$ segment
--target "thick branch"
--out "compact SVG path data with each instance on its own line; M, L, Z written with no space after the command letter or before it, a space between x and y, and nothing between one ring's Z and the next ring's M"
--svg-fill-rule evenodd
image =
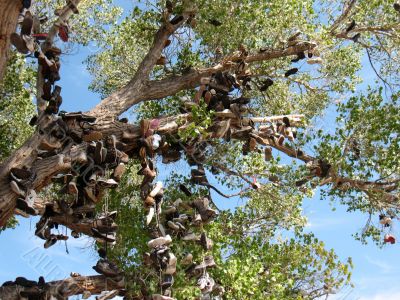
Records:
M84 291L88 291L92 294L99 294L104 291L117 290L123 290L125 286L124 281L116 282L102 275L95 275L93 276L81 276L66 278L68 279L49 282L44 290L45 291L52 295L65 297L66 298L76 295L81 295ZM0 287L0 299L5 300L17 300L21 299L19 293L22 291L34 291L36 288L28 288L17 285L11 285L9 286L4 286Z
M223 64L219 64L213 67L195 70L191 70L189 73L179 76L173 76L160 80L148 81L139 89L131 82L126 86L121 89L99 103L90 113L102 119L109 117L112 118L121 114L134 105L144 101L161 99L173 95L182 90L193 89L199 85L201 78L210 76L218 71L224 71L232 68L232 62L238 61L238 57L232 56L231 61ZM289 56L315 48L316 44L308 42L300 42L294 46L283 49L274 49L250 55L244 60L248 63L254 63Z
M90 114L95 116L100 120L113 119L125 111L133 105L139 102L135 99L141 99L146 89L145 82L147 82L150 74L153 69L163 50L168 39L188 18L188 14L183 14L181 21L174 25L166 21L157 32L152 46L143 60L131 81L124 87L120 90L117 91L102 101L90 111Z

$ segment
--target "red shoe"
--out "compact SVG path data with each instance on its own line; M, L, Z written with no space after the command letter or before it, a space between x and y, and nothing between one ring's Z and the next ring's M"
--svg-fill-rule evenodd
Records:
M394 236L390 234L386 234L384 237L384 242L386 243L395 244L396 241Z

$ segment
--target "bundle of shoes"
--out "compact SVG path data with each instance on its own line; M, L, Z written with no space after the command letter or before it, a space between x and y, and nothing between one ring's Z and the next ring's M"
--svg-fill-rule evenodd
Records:
M36 299L40 300L53 299L67 300L69 296L64 296L61 290L55 289L50 291L49 287L50 287L48 283L46 283L44 277L40 276L38 281L30 280L23 277L18 277L13 281L8 281L3 283L2 287L12 287L17 288L19 295L22 299Z
M12 44L17 50L19 52L23 54L34 53L38 49L39 43L47 38L47 34L42 32L40 26L47 21L47 17L40 17L33 15L31 11L29 10L31 5L31 1L23 1L23 7L21 12L18 18L18 23L20 26L20 33L11 33L10 40Z
M65 196L58 201L46 205L42 220L47 220L57 216L69 216L70 220L76 223L90 224L91 230L88 234L96 238L99 242L115 244L117 226L114 221L116 212L105 212L96 217L95 210L96 203L101 200L107 189L116 188L124 173L129 158L127 154L121 150L126 146L113 135L104 138L101 132L91 129L96 118L79 113L67 113L63 112L54 117L55 121L49 129L43 128L44 132L49 133L43 138L38 150L40 158L50 157L57 154L62 145L66 143L84 143L87 151L81 153L82 159L72 166L70 172L53 176L53 182L62 185L61 193ZM75 237L79 237L79 233L73 231L71 234ZM47 236L43 238L54 241L54 237Z
M53 234L51 233L51 229L58 229L59 225L57 223L51 222L46 218L42 217L36 225L35 235L44 240L45 240L44 247L46 249L52 246L57 243L57 241L63 240L64 241L68 240L68 236L61 234Z
M141 186L141 197L147 212L146 219L146 224L149 228L152 239L148 243L150 251L145 253L143 258L144 264L155 269L158 273L162 274L160 281L161 294L153 294L151 299L171 300L173 283L177 265L177 258L170 248L174 237L187 242L199 244L204 251L210 251L213 243L204 231L197 233L190 226L199 229L204 224L211 222L216 215L216 211L209 206L210 202L208 198L200 198L190 202L184 202L178 198L173 204L163 207L163 200L164 194L162 181L153 182L157 175L152 158L157 149L165 147L164 139L156 133L159 123L155 121L143 120L141 124L140 158L142 167L138 174L144 176ZM189 278L198 277L198 285L205 299L214 289L215 283L207 272L207 268L215 267L213 256L205 256L204 260L198 264L193 263L193 255L189 253L182 258L182 264L189 265L186 272ZM193 196L189 190L181 184L181 189L188 196Z
M379 215L379 222L382 226L383 227L382 230L386 232L383 239L385 244L387 243L394 244L395 244L396 240L395 236L391 233L392 231L392 227L393 219L394 217L389 214L387 214L383 213Z

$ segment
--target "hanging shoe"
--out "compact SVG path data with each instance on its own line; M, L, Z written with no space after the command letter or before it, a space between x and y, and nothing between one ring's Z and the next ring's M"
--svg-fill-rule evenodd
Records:
M208 273L206 273L200 277L197 283L198 286L203 294L212 292L215 283L214 279L210 277Z
M288 77L297 73L298 72L298 68L293 68L285 72L284 76L287 77Z
M55 235L51 235L49 239L48 238L44 244L44 248L46 249L54 245L55 243L56 245L57 239Z
M168 257L168 262L167 267L164 272L164 274L172 275L173 274L176 272L177 259L176 257L173 253L169 252Z
M204 232L203 232L200 237L200 238L199 242L201 246L202 246L205 251L211 250L211 249L213 245L213 244L212 240L208 238Z
M394 236L391 234L386 234L384 237L384 243L396 244L395 243L396 241Z
M31 215L36 215L39 213L38 212L34 207L34 203L37 197L36 193L33 189L31 190L30 190L28 194L25 198L26 199L18 198L17 201L17 208Z
M156 65L158 65L163 66L167 64L167 60L165 56L163 55L161 55L159 59L156 61Z
M166 245L172 243L172 239L171 239L170 235L166 235L168 236L156 238L152 240L151 240L147 243L150 248L155 248L159 246Z
M22 0L23 8L25 9L29 9L31 5L31 0Z
M199 237L193 233L191 232L192 233L188 233L182 237L182 240L185 241L195 241L199 240Z
M23 54L27 54L29 53L29 49L27 47L25 42L20 35L16 33L12 33L10 37L11 44L17 49L17 51Z
M30 36L32 33L33 22L33 18L31 13L30 11L26 11L24 18L21 25L21 30L20 34L21 36L25 35Z
M11 190L15 193L20 196L25 196L25 192L22 190L20 188L16 181L12 180L10 183Z
M174 281L174 277L170 274L167 274L163 276L163 281L162 279L161 285L162 289L167 289L171 287L173 285Z
M108 180L102 179L98 179L97 184L98 182L98 185L104 188L114 188L118 187L118 183L113 179L106 179Z
M93 234L94 237L109 243L112 243L116 241L116 234L115 232L107 233L102 233L96 228L91 228L91 230Z
M43 85L43 90L42 99L46 101L50 101L50 100L52 96L51 92L52 86L52 85L49 81L45 81Z
M21 36L24 41L26 46L29 51L29 52L33 53L35 50L35 42L34 38L30 35L29 36L27 35L23 35Z
M208 255L206 257L205 255L203 262L195 267L195 269L199 269L202 270L208 268L212 268L216 266L216 264L213 257L214 256Z
M154 197L162 191L163 185L161 181L158 181L155 185L153 189L150 193L149 196L154 198Z
M180 262L182 265L188 265L192 263L193 259L193 255L191 253L187 253L185 256Z
M118 182L120 181L124 173L125 173L126 167L124 163L120 163L114 170L113 174L113 178Z
M69 38L69 33L70 29L67 23L63 23L65 24L61 24L58 26L59 32L58 30L58 35L63 42L68 42Z
M104 275L108 277L114 277L119 275L122 273L117 266L117 265L111 262L106 259L101 259L97 262L96 266L93 267L94 270L100 274Z

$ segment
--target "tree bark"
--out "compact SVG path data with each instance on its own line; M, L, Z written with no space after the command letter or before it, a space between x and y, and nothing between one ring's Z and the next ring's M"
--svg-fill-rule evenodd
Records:
M18 17L20 11L22 7L22 1L14 0L0 0L0 83L1 83L5 74L10 45L10 36L16 29Z

